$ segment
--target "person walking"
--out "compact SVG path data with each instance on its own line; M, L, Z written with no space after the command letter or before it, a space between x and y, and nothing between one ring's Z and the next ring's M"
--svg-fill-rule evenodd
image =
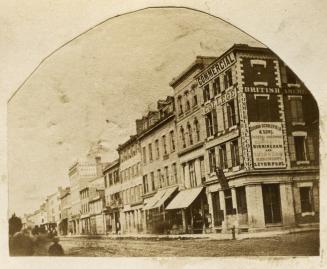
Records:
M34 246L35 248L34 242L31 236L30 235L30 229L26 228L18 232L11 238L10 249L10 255L15 256L32 256L34 253Z
M64 251L62 247L59 243L59 237L55 236L54 238L53 236L53 244L49 247L48 254L51 256L62 256L64 255Z

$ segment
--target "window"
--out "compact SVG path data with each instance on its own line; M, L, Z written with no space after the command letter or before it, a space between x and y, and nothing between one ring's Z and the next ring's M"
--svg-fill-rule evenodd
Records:
M144 193L147 193L149 190L147 175L144 175L143 178L143 183Z
M163 186L162 178L161 171L159 168L157 171L157 176L159 184L159 188L162 188Z
M153 144L150 144L152 143L148 144L149 156L149 160L150 162L153 161L152 145Z
M210 173L215 172L216 167L216 163L215 148L211 148L211 150L210 148L208 152L209 154L209 165Z
M224 75L224 88L227 89L231 86L232 86L232 74L231 69L230 69L226 71Z
M156 155L156 159L159 159L160 157L159 141L160 140L157 140L159 139L155 140Z
M192 130L191 126L188 122L187 126L189 141L189 145L193 145Z
M164 169L165 171L165 186L168 186L169 184L169 172L168 167L167 165Z
M204 86L203 93L203 97L205 103L207 101L210 100L210 89L209 84L208 84Z
M244 185L243 187L237 187L236 190L237 208L238 214L243 214L247 213L247 209L246 192Z
M227 157L226 149L226 145L224 144L219 147L219 154L220 166L223 170L224 169L228 168Z
M198 120L195 118L194 123L195 130L196 136L196 141L199 142L200 140L200 128Z
M230 143L231 151L232 165L233 167L238 166L240 165L239 152L238 142L239 141L235 140Z
M220 202L219 192L218 191L216 192L212 192L212 200L213 212L213 216L214 226L220 226L222 225L223 217L223 213L221 209Z
M195 161L191 161L190 163L189 161L189 167L190 183L191 187L196 187L197 185L195 170Z
M289 96L290 106L292 122L303 122L303 117L302 100L302 96Z
M225 206L226 210L226 215L230 215L235 214L234 208L233 207L232 198L231 189L228 189L224 191Z
M172 182L175 183L177 182L177 168L176 163L173 163L172 166Z
M214 135L214 132L212 112L211 112L207 114L206 114L205 118L207 130L207 137L210 137Z
M229 127L236 125L236 116L235 109L234 100L229 101L226 105L227 109L228 122L228 126L231 126Z
M220 92L220 78L218 77L214 79L213 82L213 90L214 96L218 95Z
M189 100L188 99L186 102L186 111L190 111L190 107L191 109L190 104Z
M175 150L175 142L174 131L172 131L174 130L170 131L170 144L171 152L174 152Z
M185 136L184 129L182 126L180 129L182 143L182 147L185 148L186 146Z
M305 136L294 136L294 143L295 147L296 159L298 161L306 161L307 159L306 153Z
M143 163L146 164L146 149L144 146L142 149L143 161Z
M204 157L200 157L200 171L201 181L202 183L205 182L205 168L204 161Z
M262 187L263 201L264 207L265 223L267 224L280 223L281 221L281 212L280 199L280 195L279 184L263 184Z
M167 154L167 150L166 137L164 134L162 137L162 141L164 153L165 156Z
M179 95L177 100L179 111L179 115L183 114L183 110L182 99L181 95L180 97Z
M311 187L300 187L300 192L301 208L301 212L312 212L312 200L311 191Z
M198 105L198 101L197 96L194 92L193 99L193 107L197 106Z
M156 189L155 184L154 172L152 172L150 173L151 181L152 191L154 191Z

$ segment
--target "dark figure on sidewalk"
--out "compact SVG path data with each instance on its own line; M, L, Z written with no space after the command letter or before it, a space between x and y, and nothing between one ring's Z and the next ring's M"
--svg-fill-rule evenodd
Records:
M49 247L48 254L51 256L62 256L64 255L64 251L62 247L59 243L59 239L58 237L54 237L53 240L54 243Z
M13 236L10 239L9 245L10 255L15 256L32 256L34 253L34 244L33 240L30 235L30 230L28 229L23 229L22 231L18 232Z

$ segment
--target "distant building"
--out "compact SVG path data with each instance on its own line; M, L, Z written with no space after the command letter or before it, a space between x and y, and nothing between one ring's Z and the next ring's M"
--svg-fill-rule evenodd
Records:
M65 235L69 234L70 230L73 228L69 227L69 223L68 220L70 219L71 211L70 189L70 187L66 187L66 188L62 190L61 195L59 198L60 200L60 217L59 228L59 232L61 235Z

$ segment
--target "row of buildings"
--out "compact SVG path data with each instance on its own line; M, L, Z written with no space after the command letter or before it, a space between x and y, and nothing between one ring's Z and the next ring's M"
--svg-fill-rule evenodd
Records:
M136 133L117 148L119 159L104 164L98 156L92 163L77 162L69 168L70 187L59 190L55 195L58 230L63 234L156 233L178 234L183 233L225 233L234 228L239 232L256 231L319 223L319 114L317 104L308 90L292 71L270 49L237 44L218 57L196 57L195 61L169 83L173 90L173 95L157 102L157 109L136 120ZM42 207L48 214L46 222L53 222L46 206L51 200L50 196L47 203Z

